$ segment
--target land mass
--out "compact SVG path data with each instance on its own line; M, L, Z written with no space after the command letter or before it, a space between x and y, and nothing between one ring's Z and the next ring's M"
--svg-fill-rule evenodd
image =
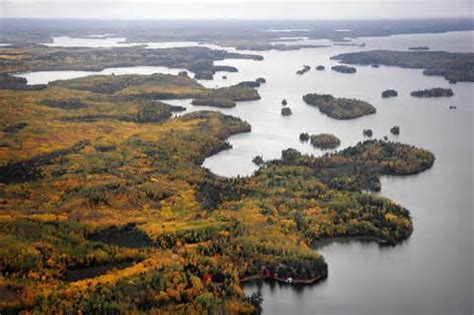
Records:
M358 64L363 65L380 64L390 66L396 66L406 68L424 69L423 74L427 75L442 76L447 80L453 83L460 81L474 82L474 53L458 53L438 51L413 51L407 52L401 51L375 50L370 51L351 53L346 53L331 57L331 59L338 60L347 64Z
M415 97L429 97L427 98L436 97L450 97L454 95L454 94L453 90L448 88L448 89L437 87L439 88L435 88L420 90L413 91L412 90L411 95Z
M293 149L283 150L281 159L267 162L251 177L226 179L214 175L201 166L205 158L231 146L225 140L232 134L251 131L251 126L240 119L216 112L202 111L175 117L161 113L182 109L155 100L158 95L167 99L211 95L241 98L241 88L207 89L186 76L153 75L149 76L96 76L52 83L45 89L34 91L0 90L0 129L3 133L0 148L1 197L0 202L0 307L7 312L145 312L196 313L208 311L236 313L256 313L261 301L244 295L240 281L257 278L288 279L303 283L316 281L327 276L327 263L310 245L315 241L340 237L362 237L386 244L395 244L409 237L413 228L408 210L385 198L363 192L367 190L380 190L380 175L412 175L430 168L435 157L428 151L403 144L380 141L367 141L337 153L318 158L303 155Z
M332 70L341 73L352 74L357 72L356 68L352 67L350 67L342 65L336 65L331 67Z
M264 58L258 55L233 53L222 50L214 50L204 47L189 47L158 49L148 49L143 46L112 48L57 48L38 45L25 45L0 47L0 73L11 73L41 71L75 70L88 71L99 71L106 68L117 67L148 66L163 66L173 68L183 68L193 72L198 79L211 79L217 71L237 72L236 67L214 65L214 61L232 58L241 59L261 60Z
M310 138L310 143L314 146L321 149L332 149L337 148L340 144L341 143L340 139L333 135L332 134L322 133L323 134L311 135Z
M341 120L358 118L365 115L376 114L376 109L372 105L364 101L359 100L355 99L341 98L335 98L334 96L326 94L318 94L314 93L312 94L307 94L303 96L303 100L308 104L319 108L320 111L325 114L332 118Z

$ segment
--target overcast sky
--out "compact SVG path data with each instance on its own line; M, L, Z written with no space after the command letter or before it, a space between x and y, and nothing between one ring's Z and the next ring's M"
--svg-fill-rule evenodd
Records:
M226 0L207 0L203 1L191 0L121 0L117 1L109 0L0 0L0 17L72 18L143 19L311 19L412 18L447 17L465 17L474 16L473 7L474 0L312 0L302 0L298 1L284 0L258 1Z

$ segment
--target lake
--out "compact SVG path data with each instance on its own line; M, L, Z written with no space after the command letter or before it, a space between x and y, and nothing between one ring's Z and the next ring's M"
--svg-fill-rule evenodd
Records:
M452 32L440 34L399 35L373 38L358 38L353 42L366 44L364 48L340 46L282 52L278 51L256 52L264 56L264 61L238 60L224 60L217 64L237 66L238 73L218 73L212 81L199 81L207 87L224 86L263 77L268 81L259 88L261 100L238 103L237 107L220 111L247 120L252 126L252 132L234 136L229 139L234 148L205 159L204 165L214 173L224 176L250 175L257 168L251 161L255 155L262 155L266 159L278 158L282 150L291 147L310 154L318 155L326 153L298 140L300 132L318 133L325 132L333 133L341 139L343 148L363 140L362 129L373 128L375 138L387 136L392 140L415 145L432 151L437 158L433 168L416 176L383 178L381 195L388 197L408 208L413 218L414 233L407 241L394 247L381 247L376 244L355 241L329 244L319 249L329 264L329 277L321 283L301 288L269 283L251 284L245 286L247 293L258 290L262 293L264 314L469 314L473 311L473 155L473 115L474 85L470 83L449 84L444 78L423 76L421 70L381 66L377 68L357 66L357 74L341 74L329 69L338 62L330 60L331 56L345 52L378 49L405 50L413 46L427 46L434 50L461 51L473 51L473 32ZM329 118L302 101L302 96L309 92L328 93L340 97L356 97L372 103L377 109L377 114L348 121L340 121ZM438 87L453 88L455 94L452 98L420 99L409 96L411 90ZM31 83L44 83L58 78L65 79L74 77L74 72L59 71L22 74ZM130 73L179 72L159 67L132 67L112 70L117 74ZM168 103L183 105L190 111L216 108L196 107L189 104L191 100L175 100ZM286 99L294 115L287 117L280 116L282 98ZM389 88L399 90L398 98L381 99L381 91ZM301 76L294 74L305 65L310 65L313 70ZM400 126L400 136L392 136L388 130L395 125ZM325 71L315 71L314 67L321 64L327 67ZM458 110L449 110L449 105L456 105ZM100 73L112 73L109 68ZM304 39L301 43L312 42Z

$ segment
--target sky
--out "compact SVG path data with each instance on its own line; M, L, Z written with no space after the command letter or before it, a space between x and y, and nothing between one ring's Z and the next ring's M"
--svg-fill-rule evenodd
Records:
M474 0L312 0L272 0L268 1L226 0L133 0L0 0L0 18L13 17L48 18L91 18L114 19L157 19L161 20L190 19L258 19L262 20L289 19L359 19L398 18L469 17L474 17Z

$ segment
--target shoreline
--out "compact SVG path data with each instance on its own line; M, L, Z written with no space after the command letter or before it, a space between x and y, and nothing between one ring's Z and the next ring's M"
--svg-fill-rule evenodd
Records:
M302 285L315 284L327 278L327 274L325 275L320 275L316 277L308 279L294 279L290 282L287 281L288 278L272 277L267 277L263 275L256 275L238 279L241 281L241 284L256 282L259 281L272 281L285 284L292 285Z

